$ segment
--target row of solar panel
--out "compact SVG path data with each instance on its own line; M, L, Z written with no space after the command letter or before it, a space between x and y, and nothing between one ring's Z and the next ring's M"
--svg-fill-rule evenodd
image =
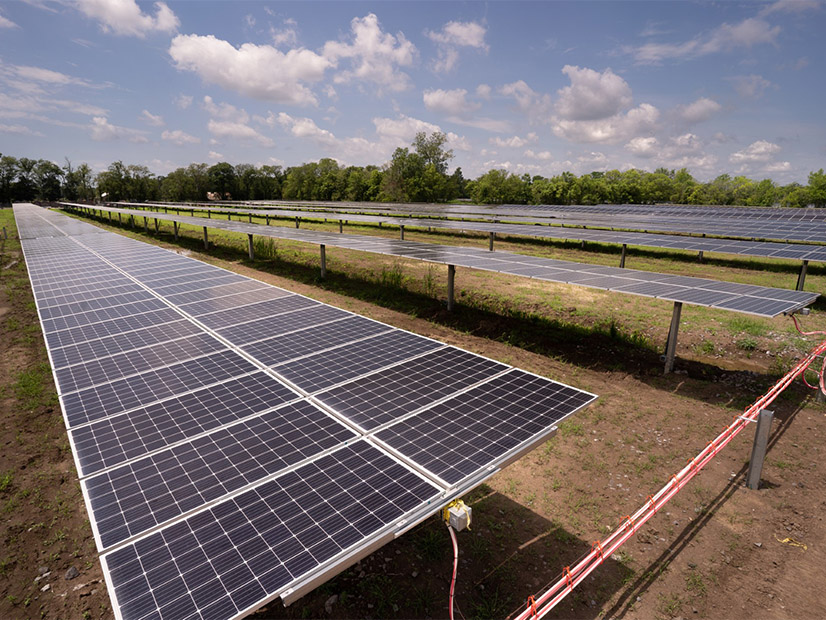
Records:
M552 239L558 239L673 249L721 253L769 258L803 260L818 262L826 262L826 245L789 244L765 241L761 242L658 234L587 229L583 228L502 223L408 218L374 215L348 214L329 212L297 211L270 209L265 211L207 206L208 211L218 212L269 215L275 217L301 217L307 219L346 219L353 222L380 223L403 226L471 231ZM160 205L147 205L133 204L129 207L156 208ZM773 228L765 236L782 233L781 229ZM826 239L826 225L822 234L819 239ZM808 230L806 234L818 232ZM738 231L744 230L738 226Z
M594 396L421 337L386 326L155 247L129 240L44 210L15 207L27 263L93 528L102 556L113 600L122 618L229 617L249 611L397 529L400 520L417 521L544 437L556 422L590 402Z
M712 280L577 263L501 252L492 252L470 247L456 247L357 235L331 233L287 227L258 225L244 222L200 218L188 216L104 207L103 211L117 212L132 217L156 217L202 227L207 227L253 235L259 235L409 258L486 270L550 281L580 285L696 305L706 306L770 317L794 311L813 302L819 296L814 293L731 283L724 283Z

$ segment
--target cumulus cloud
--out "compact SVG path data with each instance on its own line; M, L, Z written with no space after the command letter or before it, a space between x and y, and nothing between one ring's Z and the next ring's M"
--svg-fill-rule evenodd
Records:
M505 96L513 99L519 112L526 116L532 124L544 124L549 122L550 116L552 111L551 98L548 94L544 94L536 92L523 80L518 81L504 85L498 88L498 93Z
M193 96L185 95L181 94L173 98L173 101L178 108L183 110L188 108L192 105L193 101Z
M552 130L557 136L573 142L586 143L608 143L626 140L643 133L650 133L659 119L659 110L651 104L643 103L634 108L628 109L633 100L631 90L625 81L608 69L600 73L594 70L567 65L562 70L570 79L572 85L560 89L558 102L550 119Z
M537 140L537 135L534 133L530 133L525 139L518 136L513 136L509 138L505 139L498 137L492 138L488 141L492 144L501 148L521 148Z
M332 66L332 61L307 49L292 49L285 53L272 46L247 43L237 48L228 42L209 35L178 35L171 42L169 53L178 69L195 72L204 81L253 98L285 104L308 105L317 105L317 98L305 84L317 82L323 78L325 70Z
M165 125L163 117L159 115L154 115L145 109L141 111L140 119L152 126L161 127Z
M770 81L757 74L737 76L728 79L731 81L736 92L743 97L750 98L760 98L772 84Z
M285 46L296 46L298 41L297 24L294 19L285 19L281 28L270 27L270 35L276 47Z
M601 73L589 68L567 65L561 70L569 79L571 84L559 90L555 109L557 114L566 120L587 121L603 119L613 116L631 105L632 101L631 89L625 80L613 73L609 68Z
M444 115L451 122L466 126L470 126L493 132L503 132L508 130L510 126L508 122L482 117L476 117L473 113L480 108L481 104L467 100L468 92L464 89L445 90L437 89L433 90L426 90L423 94L423 101L425 106L429 111Z
M183 146L189 144L198 144L202 141L196 137L186 133L181 130L176 130L172 131L166 130L161 135L162 139L170 142L178 146Z
M682 43L650 43L634 48L626 48L627 52L631 53L639 64L658 64L666 60L675 60L690 59L740 48L749 48L764 44L775 45L780 31L780 26L771 26L766 20L757 17L745 19L735 24L724 23L707 34L698 36Z
M423 96L424 105L428 110L450 116L463 117L468 115L481 107L481 104L467 101L467 90L463 89L445 90L437 89L424 91Z
M98 116L92 117L92 123L89 125L91 138L95 141L111 141L124 139L134 143L147 143L148 141L145 132L111 124L106 117Z
M295 118L285 113L281 112L274 120L279 124L290 132L294 137L311 139L314 142L323 146L332 146L337 145L338 141L334 134L317 126L315 122L309 118Z
M763 171L768 173L777 172L786 172L791 170L791 163L788 161L783 161L781 162L776 162L768 164L763 167Z
M434 61L433 66L434 71L438 73L446 73L451 71L457 66L459 57L459 48L466 47L486 52L490 49L485 41L486 27L476 22L465 22L451 21L444 25L440 31L425 31L425 35L438 46L437 57Z
M249 125L250 117L246 111L227 103L217 103L209 96L204 96L203 107L211 117L208 122L207 127L211 134L218 139L228 139L256 143L265 147L270 147L275 143L269 138L261 134L255 129Z
M552 153L549 151L544 151L536 152L528 148L523 154L527 158L532 159L536 159L542 161L549 161L553 159Z
M781 149L779 145L764 140L760 140L754 142L743 150L732 153L729 159L732 163L743 163L770 162Z
M370 13L363 18L354 18L351 22L352 41L328 41L323 47L323 57L328 63L338 64L341 59L350 60L350 68L339 72L334 78L334 82L340 84L349 84L353 82L368 82L392 92L403 91L410 87L410 77L398 68L412 65L418 53L416 47L400 32L395 35L383 32L375 14Z
M647 137L637 137L633 138L625 145L625 149L634 155L644 158L650 158L655 156L658 151L659 142L655 137L651 136Z
M223 154L212 150L210 150L208 154L208 159L211 161L217 162L222 160L225 156Z
M87 16L98 21L103 31L123 36L130 36L145 38L147 34L154 32L172 33L176 31L180 24L179 19L163 1L154 3L155 15L144 14L135 0L77 0L76 7Z
M491 93L492 93L492 89L489 85L485 84L479 84L476 89L476 93L477 97L486 100L490 99Z
M684 121L691 124L698 123L708 120L722 110L722 106L714 100L707 98L700 98L695 101L687 105L679 106L677 110L679 117Z
M820 0L778 0L760 11L760 16L766 16L775 13L781 12L794 13L798 13L809 10L818 9L822 6Z

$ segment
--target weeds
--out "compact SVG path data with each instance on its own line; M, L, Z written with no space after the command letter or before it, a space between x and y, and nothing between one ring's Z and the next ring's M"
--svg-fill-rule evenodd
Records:
M755 337L765 336L769 331L764 321L754 319L744 316L735 316L727 321L727 326L732 333L745 333Z

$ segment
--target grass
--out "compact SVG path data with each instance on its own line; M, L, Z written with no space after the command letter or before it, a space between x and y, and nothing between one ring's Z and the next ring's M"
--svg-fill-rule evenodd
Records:
M56 399L55 394L51 391L50 376L50 366L46 363L41 363L34 367L23 371L19 374L12 388L15 396L20 402L23 408L31 411L42 404L48 404Z
M758 344L756 339L752 337L746 337L738 340L736 344L739 349L750 352L756 349Z
M739 334L744 333L754 337L761 337L767 335L769 328L763 320L756 319L745 316L737 315L727 321L727 328L734 334Z
M13 481L13 472L9 471L3 473L0 477L0 493L4 493L10 489L12 485Z

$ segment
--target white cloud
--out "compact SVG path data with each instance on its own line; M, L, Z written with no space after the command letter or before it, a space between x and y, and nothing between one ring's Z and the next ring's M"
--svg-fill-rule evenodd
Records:
M214 151L210 150L208 154L208 160L218 162L224 158L224 154Z
M188 108L192 105L193 101L193 96L181 94L173 98L173 101L178 108L183 110Z
M0 68L4 73L11 72L19 78L23 80L27 80L55 86L60 86L75 85L89 87L94 87L88 80L67 75L63 73L35 66L9 65L8 68L4 67Z
M15 28L19 27L19 26L7 18L0 14L0 29L8 29Z
M774 45L780 32L780 26L772 26L761 18L748 18L733 25L725 23L705 35L701 35L682 43L649 43L636 48L626 48L640 64L658 64L665 60L674 59L688 59L731 50L737 48L750 48L757 45L766 44Z
M480 98L486 100L490 99L491 94L492 90L490 86L486 84L479 84L476 89L476 95Z
M769 164L763 167L763 171L768 173L779 172L786 172L791 170L791 163L787 161L782 161Z
M447 90L437 89L424 91L423 96L424 106L430 111L445 115L450 122L461 125L474 127L488 131L497 132L504 132L509 130L510 126L509 122L482 117L476 117L472 114L482 106L478 103L467 101L467 91L463 89Z
M561 71L570 78L571 84L558 91L558 98L555 108L557 114L565 120L584 121L600 120L613 116L632 104L631 90L626 81L608 69L600 73L592 69L566 65Z
M29 127L17 124L13 125L4 124L0 124L0 133L6 133L20 135L24 135L40 137L45 136L42 133L31 130Z
M161 135L162 139L173 143L178 146L183 146L187 144L198 144L202 141L196 137L186 133L181 130L172 130L174 131L165 130Z
M477 110L482 106L478 103L468 102L466 98L468 92L464 89L444 90L440 89L424 91L423 97L424 104L427 110L444 114L449 116L464 117Z
M88 17L98 20L104 32L111 32L117 35L144 38L148 33L155 32L171 33L176 31L180 24L178 18L164 2L155 2L155 16L144 14L135 0L77 0L76 7Z
M91 138L95 141L110 141L124 139L134 143L147 143L148 139L143 131L128 128L111 124L106 117L98 116L92 117L92 123L89 125Z
M524 152L524 157L531 159L536 159L542 161L549 161L553 159L552 153L549 151L534 152L533 150L529 149Z
M498 137L490 138L489 141L492 144L501 148L521 148L536 140L537 136L532 133L526 138L522 138L518 136L513 136L509 138L505 139Z
M497 91L501 94L514 99L519 110L524 113L529 115L531 119L541 122L547 122L551 109L551 99L549 95L535 92L527 83L522 80L521 80L501 86Z
M728 79L731 81L736 92L743 97L750 98L760 98L772 84L770 81L757 74L737 76Z
M605 154L601 152L589 152L589 153L578 156L577 159L579 162L584 163L595 165L604 165L608 160Z
M225 41L212 36L178 35L171 42L169 53L178 69L191 71L199 75L204 81L253 98L287 104L316 105L317 98L305 84L321 80L326 69L332 66L331 60L305 49L292 49L284 53L272 46L247 43L238 48Z
M651 136L647 137L637 137L633 138L626 144L624 148L634 155L644 158L649 158L653 157L657 154L659 143L655 137Z
M485 41L487 30L484 26L476 22L463 22L451 21L444 25L441 31L425 31L425 35L438 46L438 55L433 64L433 69L438 73L444 73L452 71L457 66L459 55L459 48L468 47L487 52L489 48Z
M698 123L708 120L722 110L722 106L714 100L705 97L698 99L690 104L682 106L678 106L677 112L681 119L686 122L691 124Z
M284 46L297 46L298 37L295 20L291 19L286 19L283 23L283 27L280 28L270 27L270 35L273 41L273 45L277 47Z
M383 32L375 14L371 13L363 18L354 18L351 22L352 42L336 41L329 41L324 45L323 52L324 59L330 63L337 64L342 59L350 60L351 68L340 72L334 78L334 82L340 84L349 84L353 82L368 82L393 92L405 91L410 85L410 78L398 68L412 66L418 52L415 46L400 31L396 36Z
M313 120L309 118L295 118L281 111L275 119L275 121L290 132L294 137L311 139L314 142L323 146L332 146L337 144L338 140L330 131L319 128Z
M733 163L743 163L770 162L781 149L779 145L763 140L759 140L754 142L743 150L732 153L728 160Z
M760 11L760 16L765 16L773 13L784 12L801 12L808 10L818 9L822 6L820 0L778 0Z
M165 125L163 117L159 115L155 115L144 109L141 113L140 118L149 125L157 127L161 127Z
M249 114L244 110L227 103L217 103L209 96L205 96L203 106L211 118L206 126L212 135L219 139L230 139L253 142L265 147L273 146L274 142L269 138L261 134L248 124L250 120Z
M650 133L659 119L659 110L651 104L643 103L633 109L627 109L633 102L631 90L627 83L608 69L600 73L590 69L566 65L562 70L570 79L571 85L558 91L559 100L555 108L555 113L550 119L552 130L557 136L573 142L584 143L611 143Z

